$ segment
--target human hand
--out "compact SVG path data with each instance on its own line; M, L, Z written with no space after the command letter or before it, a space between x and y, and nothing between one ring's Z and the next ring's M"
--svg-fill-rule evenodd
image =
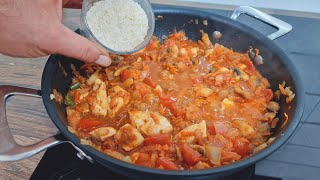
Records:
M66 27L61 23L62 15L62 8L64 4L67 7L81 7L81 0L34 0L30 1L14 0L0 0L0 53L11 56L20 57L39 57L51 54L60 54L87 62L95 63L104 66L108 66L112 63L109 54L87 39L75 33Z

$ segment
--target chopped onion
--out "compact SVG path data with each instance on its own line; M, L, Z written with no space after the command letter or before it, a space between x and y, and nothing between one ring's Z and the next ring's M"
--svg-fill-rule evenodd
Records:
M221 152L222 148L221 147L217 147L212 145L207 145L206 148L206 154L209 159L211 163L218 166L221 165Z

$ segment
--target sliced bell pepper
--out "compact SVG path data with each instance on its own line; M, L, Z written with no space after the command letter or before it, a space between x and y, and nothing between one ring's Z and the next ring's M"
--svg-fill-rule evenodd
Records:
M98 127L103 125L103 122L100 121L96 119L92 118L82 118L84 119L80 119L80 121L78 123L78 130L88 132L86 131L90 131Z
M170 145L171 144L172 136L171 134L157 134L159 135L155 135L145 138L144 143L147 145L158 144L162 145L166 144Z
M182 156L185 162L190 166L196 165L195 164L203 159L201 154L195 150L191 148L188 144L182 144L181 149L180 148Z
M178 164L177 166L174 162L170 161L170 159L166 157L161 157L157 159L157 163L158 165L163 167L164 169L171 170L178 170Z

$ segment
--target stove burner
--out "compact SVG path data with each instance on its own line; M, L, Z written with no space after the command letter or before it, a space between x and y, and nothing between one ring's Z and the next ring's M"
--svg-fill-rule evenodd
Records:
M82 180L119 179L128 179L130 178L117 174L116 174L102 166L97 163L93 164L86 160L81 160L77 155L78 152L74 149L72 145L65 143L48 149L35 170L30 179L31 180L47 179L52 180ZM233 179L242 180L280 180L282 179L254 175L255 166L253 165L237 173L223 179L224 180L235 180Z

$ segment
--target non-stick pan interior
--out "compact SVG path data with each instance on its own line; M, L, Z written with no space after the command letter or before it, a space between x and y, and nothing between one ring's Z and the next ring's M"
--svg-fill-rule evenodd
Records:
M156 21L155 35L160 38L166 36L174 31L174 29L184 31L189 38L193 40L197 40L201 38L200 29L208 33L212 41L223 45L236 51L242 52L246 52L250 46L259 49L260 53L264 60L264 64L256 67L264 77L267 77L274 92L278 88L278 84L284 81L289 85L296 94L295 100L289 106L283 99L280 103L281 109L279 113L280 123L274 132L274 136L278 138L285 136L286 139L280 141L285 141L296 127L302 115L303 103L303 92L300 78L291 62L278 46L277 46L265 36L250 28L237 22L213 14L209 14L198 10L182 8L173 8L166 6L155 6L154 10L157 18L158 14L164 17ZM65 95L71 82L72 75L70 65L73 64L77 68L83 64L79 61L75 60L58 55L52 55L49 59L47 63L43 74L42 85L43 100L49 115L61 132L77 145L79 145L79 140L66 129L66 113L64 105L51 100L49 97L53 89L55 89ZM222 37L218 42L213 40L212 34L215 30L222 32ZM272 147L269 151L257 158L259 159L263 158L279 147ZM284 111L288 114L289 118L286 124L282 124L285 122ZM247 162L253 164L256 160L252 159ZM97 158L104 158L102 154L98 154ZM208 21L208 25L204 25L203 20ZM279 146L285 142L279 142L275 146ZM148 170L151 172L159 172L159 170ZM239 162L237 168L244 165ZM198 24L195 23L197 18ZM205 170L202 172L210 172ZM147 168L140 168L144 170ZM122 162L118 162L120 165Z

